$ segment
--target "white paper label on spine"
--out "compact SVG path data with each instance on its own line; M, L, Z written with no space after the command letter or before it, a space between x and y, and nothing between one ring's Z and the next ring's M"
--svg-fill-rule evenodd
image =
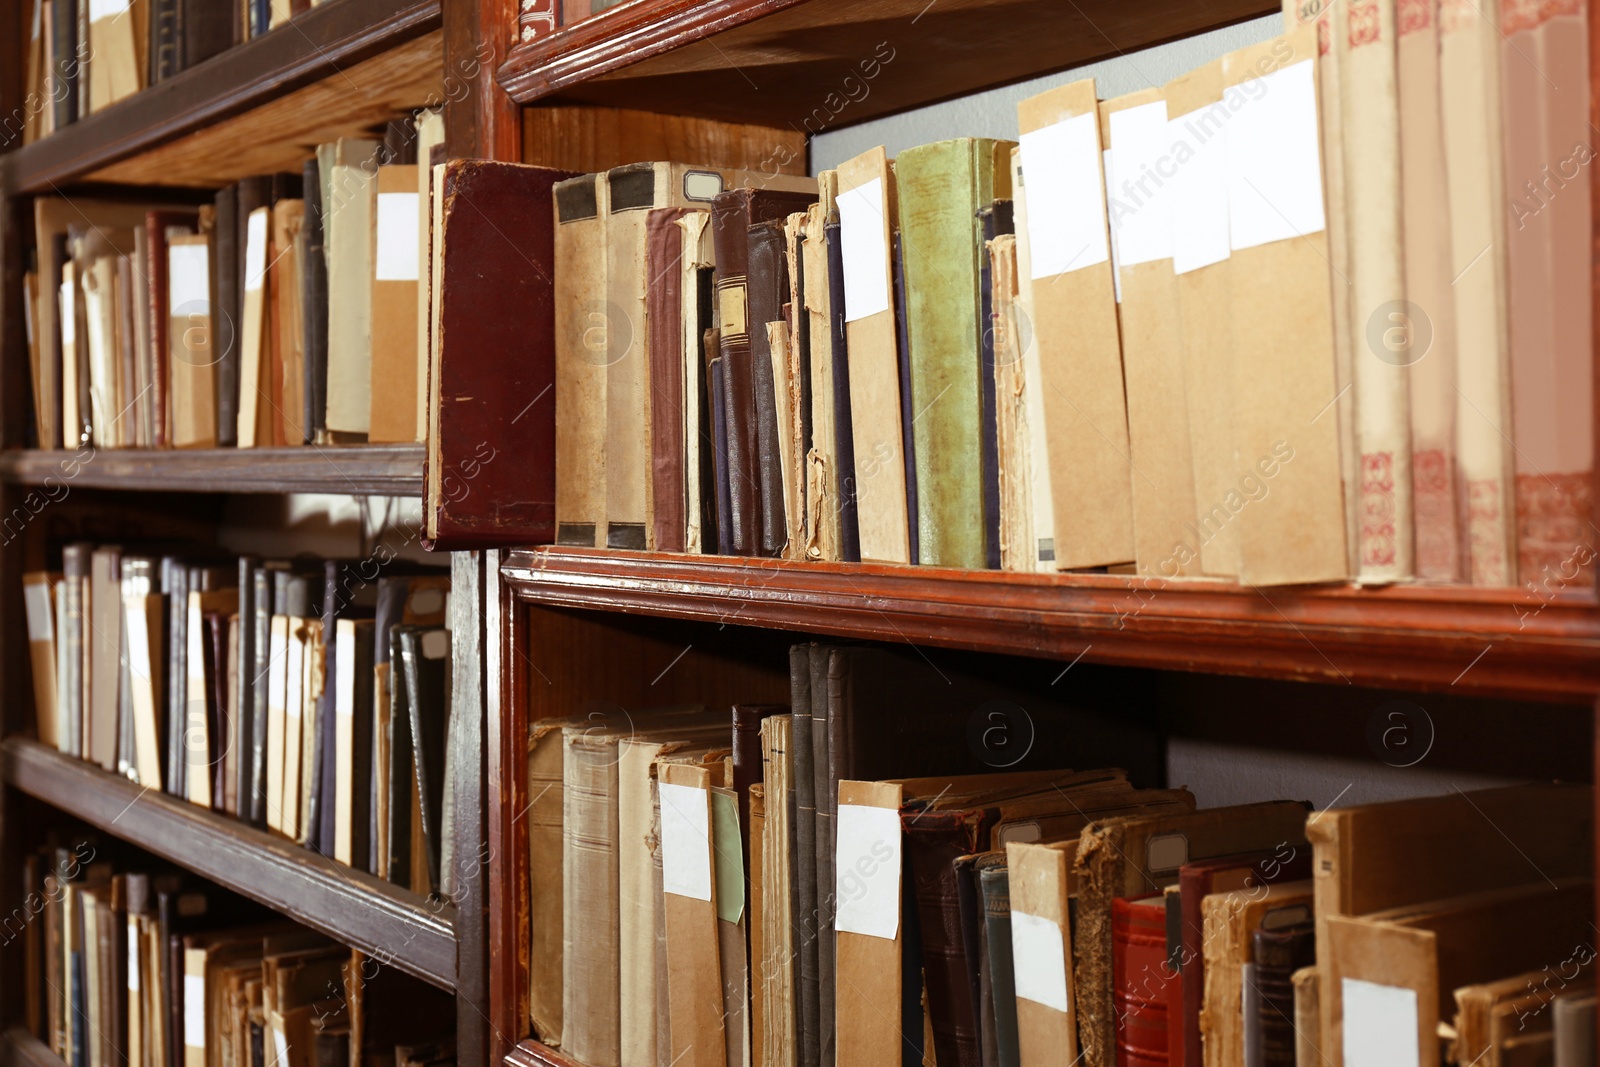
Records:
M1103 263L1110 258L1102 187L1097 115L1090 112L1020 136L1020 141L1027 201L1026 208L1032 278L1041 279Z
M89 21L96 22L106 18L113 18L121 16L127 13L130 7L130 0L89 0Z
M875 178L856 188L841 191L837 198L841 229L841 255L844 274L846 321L853 322L890 309L889 284L890 263L888 247L884 184L882 178Z
M664 893L711 902L712 869L711 864L708 791L704 789L662 782L659 786Z
M1051 919L1013 910L1011 914L1015 992L1017 996L1063 1012L1067 1011L1068 999L1063 933L1060 925Z
M1221 101L1170 120L1168 126L1173 161L1172 194L1173 255L1174 271L1179 275L1228 259L1231 251L1228 203L1228 180L1226 140L1222 130L1229 114Z
M1316 233L1325 228L1317 107L1312 61L1308 59L1226 89L1223 103L1230 116L1224 124L1228 173L1230 242L1234 251Z
M264 288L267 265L267 227L269 209L258 209L250 214L247 221L245 256L244 286L246 291L258 291Z
M206 1045L206 1015L205 1006L206 984L203 976L185 973L183 982L184 992L184 1041L187 1046L204 1049Z
M70 282L62 282L60 288L60 305L59 322L63 344L68 345L75 343L75 286Z
M1177 171L1167 134L1167 113L1165 100L1112 112L1110 119L1110 141L1116 152L1116 172L1107 169L1107 196L1111 225L1115 229L1119 262L1123 267L1172 258L1172 177Z
M420 219L419 196L418 192L388 192L377 195L376 279L380 281L416 281L419 277Z
M1342 982L1344 1059L1346 1067L1418 1067L1420 1059L1418 1029L1418 997L1414 989L1386 985L1345 977Z
M137 922L132 920L127 926L127 984L129 992L138 992L141 988L142 975L141 977L142 964L140 960L140 941Z
M23 585L29 641L47 641L53 639L53 609L48 582L30 582Z
M208 315L210 311L208 253L207 244L178 244L169 247L169 311L171 315L188 314Z
M836 841L835 930L891 939L897 936L899 925L901 873L901 829L898 810L871 806L840 804L836 816Z

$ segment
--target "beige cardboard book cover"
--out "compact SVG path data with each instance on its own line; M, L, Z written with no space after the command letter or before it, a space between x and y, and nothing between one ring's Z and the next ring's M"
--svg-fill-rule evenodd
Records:
M1235 577L1239 574L1239 532L1234 512L1228 508L1228 493L1236 491L1239 473L1234 452L1232 319L1216 310L1230 306L1230 282L1226 139L1219 125L1222 114L1222 64L1219 58L1170 82L1164 87L1171 143L1173 252L1178 317L1181 323L1182 369L1192 461L1195 515L1178 542L1186 553L1198 557L1200 571L1208 576Z
M893 169L881 146L839 165L837 205L840 217L853 446L855 455L854 479L861 558L865 561L909 563L909 532L901 419L899 359L892 269L893 221L898 216Z
M1236 1067L1246 1061L1247 1033L1252 1021L1244 1019L1239 1008L1245 992L1244 967L1254 962L1254 932L1259 929L1273 930L1308 921L1312 918L1313 882L1308 880L1213 893L1202 900L1204 983L1200 1027L1205 1067Z
M834 339L832 298L828 280L827 222L837 215L838 172L826 171L818 176L819 201L807 211L802 258L804 312L808 323L812 442L806 457L805 559L834 561L840 559L842 539L838 435L849 428L837 426L833 350Z
M418 333L413 315L423 274L422 254L425 230L419 232L418 166L392 165L378 168L372 284L372 335L370 441L388 443L415 441L418 400Z
M1415 325L1405 300L1399 114L1397 91L1395 0L1353 0L1334 7L1335 48L1340 48L1344 122L1352 135L1345 138L1346 203L1351 237L1351 332L1353 340L1354 394L1360 462L1360 526L1357 576L1363 581L1380 583L1412 577L1414 537L1410 441L1409 369Z
M725 1067L727 1062L717 915L710 772L706 768L671 763L661 766L659 784L664 913L668 958L669 1025L673 1061L694 1067Z
M1027 230L1027 276L1031 284L1033 342L1039 352L1039 386L1048 445L1056 568L1067 569L1124 563L1134 560L1134 520L1127 417L1106 212L1098 107L1092 79L1071 83L1018 104Z
M1197 515L1184 360L1183 330L1174 265L1174 183L1151 181L1147 175L1180 168L1170 136L1167 104L1161 89L1151 88L1108 101L1100 109L1108 210L1120 283L1117 306L1125 386L1136 567L1140 574L1174 577L1201 574L1200 555L1191 544Z
M1306 834L1313 847L1318 961L1329 959L1328 922L1334 916L1364 914L1466 892L1514 885L1543 874L1556 879L1589 873L1593 852L1593 790L1587 786L1537 784L1324 810L1307 819ZM1342 990L1324 975L1319 998L1325 1049L1336 1063L1342 1030Z
M1507 1036L1537 1031L1550 1032L1553 1020L1552 1002L1558 997L1594 995L1593 953L1585 942L1558 961L1535 970L1507 977L1460 987L1453 991L1455 1040L1446 1057L1458 1063L1493 1062L1490 1057Z
M1021 1067L1043 1067L1048 1064L1073 1062L1077 1058L1078 1034L1074 1011L1072 930L1070 926L1071 874L1077 841L1048 844L1013 843L1006 846L1011 902L1011 919L1018 1048Z
M1356 443L1355 402L1351 395L1355 338L1350 330L1350 244L1345 191L1341 50L1334 48L1334 4L1329 0L1284 0L1286 34L1304 26L1312 26L1317 36L1317 87L1327 222L1327 253L1331 272L1330 285L1337 394L1335 409L1339 430L1341 472L1344 491L1347 561L1348 573L1356 573L1359 535L1359 451Z
M603 545L606 501L606 366L608 335L604 313L595 318L591 305L595 294L605 290L606 268L605 259L608 186L601 175L590 174L558 182L552 189L555 217L554 262L560 264L554 283L555 325L556 483L557 542L562 545L592 547Z
M56 748L62 735L56 687L56 650L58 638L54 590L62 578L58 572L27 572L23 577L23 596L27 624L38 739L41 743Z
M1044 408L1041 361L1034 326L1034 306L1030 238L1020 143L1011 153L1015 242L1014 295L1010 318L1004 323L1009 335L1004 346L1018 363L1017 375L1022 382L1021 413L1026 429L1026 438L1018 442L1018 450L1026 459L1026 484L1019 487L1027 507L1026 542L1017 548L1019 570L1038 572L1055 572L1054 509L1051 487L1049 440Z
M1004 571L1033 571L1036 560L1036 542L1033 530L1031 460L1024 365L1017 338L1017 237L1013 234L1001 234L988 243L992 294L996 403L996 443L1000 504L1000 565Z
M1237 484L1222 500L1240 528L1240 580L1257 586L1339 580L1347 576L1343 492L1341 475L1326 222L1316 117L1315 30L1307 26L1286 36L1228 54L1223 60L1224 106L1231 116L1223 125L1228 162L1230 309L1235 341L1233 368Z
M1459 529L1454 435L1457 353L1449 205L1443 134L1437 0L1417 0L1401 5L1397 21L1397 84L1400 112L1404 263L1404 281L1410 321L1409 348L1402 353L1409 369L1416 576L1429 581L1455 581L1462 577L1462 541Z
M1560 879L1453 897L1361 916L1336 916L1329 919L1329 955L1322 963L1326 982L1340 987L1343 1012L1335 1061L1354 1065L1384 1062L1409 1038L1418 1046L1417 1067L1438 1067L1442 1059L1438 1034L1441 1021L1454 1019L1456 988L1558 964L1592 936L1593 882L1586 879Z
M1509 585L1516 581L1511 402L1504 243L1506 217L1503 168L1484 163L1497 157L1500 140L1498 4L1463 0L1442 0L1439 11L1441 100L1450 225L1455 328L1458 355L1455 416L1456 452L1465 522L1465 572L1473 585Z
M902 896L901 786L890 782L858 782L840 781L835 819L836 871L834 928L836 932L836 1062L840 1064L891 1064L900 1062L906 1037L901 1032L904 928L900 912Z
M1322 1042L1320 1003L1320 970L1313 964L1296 971L1292 977L1294 995L1295 1063L1316 1063L1321 1055Z

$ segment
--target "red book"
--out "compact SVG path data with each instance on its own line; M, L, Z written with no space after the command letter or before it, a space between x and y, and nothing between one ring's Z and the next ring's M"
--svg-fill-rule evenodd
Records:
M1116 1020L1116 1067L1164 1067L1168 1065L1169 988L1177 976L1168 968L1165 900L1161 894L1137 898L1116 898L1112 906L1113 958L1113 1002Z

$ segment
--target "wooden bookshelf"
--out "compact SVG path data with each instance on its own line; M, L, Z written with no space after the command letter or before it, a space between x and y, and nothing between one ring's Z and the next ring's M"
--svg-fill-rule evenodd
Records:
M420 896L228 817L149 789L25 738L10 738L0 743L0 767L8 784L94 826L371 955L380 961L446 990L454 990L456 981L455 911L448 905L431 903Z
M11 450L0 453L0 482L49 488L59 485L135 490L239 493L321 493L363 496L421 496L425 447L418 444L246 449L164 450L102 450L90 451Z
M296 169L316 143L359 132L417 106L442 100L443 63L440 1L432 0L331 0L279 27L6 155L3 166L8 191L39 194L84 181L203 187L220 185L253 174Z
M1254 588L1209 581L1164 581L1129 575L1039 575L867 564L810 563L737 557L610 553L597 550L543 548L511 552L502 570L517 597L551 606L608 610L900 643L921 643L989 652L1125 665L1418 690L1440 690L1570 702L1587 701L1600 692L1600 610L1589 593L1560 593L1544 604L1524 589L1493 590L1409 585L1377 589L1338 587Z
M64 1061L45 1044L21 1027L13 1027L0 1034L0 1067L64 1067Z
M498 73L500 84L520 103L583 102L817 132L991 87L1073 67L1281 10L1279 5L1261 0L1223 0L1203 5L1118 3L1114 0L936 0L674 0L633 0L512 51Z

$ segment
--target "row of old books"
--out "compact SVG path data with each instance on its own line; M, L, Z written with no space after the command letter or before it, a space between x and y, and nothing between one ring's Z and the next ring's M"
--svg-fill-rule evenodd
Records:
M1493 585L1586 581L1593 380L1586 277L1589 179L1581 164L1539 166L1585 150L1585 14L1507 7L1500 24L1468 5L1425 3L1397 26L1392 2L1321 13L1338 47L1318 53L1316 26L1234 52L1158 87L1102 102L1086 80L1020 102L1020 143L966 138L919 146L891 161L880 147L810 179L658 162L582 176L555 188L557 540L567 545L1044 571L1130 567L1149 577L1218 577L1258 584L1419 579ZM1543 79L1529 57L1549 55L1554 71Z
M1008 767L968 736L972 711L1007 699L957 678L913 713L889 711L915 665L877 650L799 646L791 653L793 705L735 705L732 717L687 707L624 714L618 709L535 724L530 752L530 1021L540 1039L586 1067L937 1062L945 1067L1205 1065L1552 1063L1557 1041L1594 1061L1592 788L1541 784L1313 812L1295 800L1199 810L1188 790L1135 788L1127 771L1024 769L1050 760L1037 746Z
M86 116L283 23L319 0L32 0L26 5L28 36L25 52L24 108L3 133L8 141L19 134L27 144Z
M13 1002L26 1026L70 1067L363 1067L368 1064L443 1067L453 1064L454 1001L372 959L186 875L103 858L95 842L83 841L70 848L47 847L24 858L20 878L27 923L20 931L26 953L24 997Z
M419 441L425 436L417 391L427 349L427 167L415 165L443 144L443 121L438 112L422 111L413 119L390 123L382 139L346 138L319 147L300 173L251 177L218 192L214 203L194 209L47 197L35 198L35 267L24 276L35 433L39 447L179 448Z
M448 575L400 572L377 561L263 560L74 543L63 547L61 572L28 572L24 587L39 740L119 775L282 835L343 863L427 895L452 893L449 806L444 804L449 711Z

